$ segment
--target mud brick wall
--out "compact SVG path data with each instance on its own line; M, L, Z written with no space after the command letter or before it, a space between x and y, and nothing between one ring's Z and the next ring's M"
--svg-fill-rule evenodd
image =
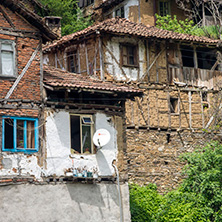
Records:
M128 169L129 177L129 181L137 183L143 185L150 183L155 183L158 187L158 191L163 192L168 191L177 187L181 181L183 177L181 173L182 168L185 164L178 159L180 155L185 152L191 152L196 148L194 147L203 146L212 139L218 139L213 136L206 134L202 132L196 132L194 133L186 130L177 132L175 131L166 131L134 129L128 129L126 134L127 142Z
M190 88L180 88L154 84L152 85L143 85L144 95L140 98L136 98L135 101L128 101L126 104L126 123L128 127L145 127L149 128L178 129L185 129L189 128L196 129L200 129L204 128L209 120L210 116L210 105L213 101L212 96L212 92L207 92L207 101L203 101L203 91ZM172 112L172 105L175 110Z

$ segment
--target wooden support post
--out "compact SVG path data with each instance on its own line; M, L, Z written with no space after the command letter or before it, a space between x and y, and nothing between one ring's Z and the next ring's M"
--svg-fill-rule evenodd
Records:
M79 51L79 47L77 48L78 60L78 72L80 75L81 71L81 66L80 57L81 59Z
M189 124L191 130L192 128L192 98L191 91L188 92L189 102Z
M201 111L202 121L202 127L205 128L205 124L204 113L203 104L203 100L202 91L200 91L201 107Z
M158 130L160 128L159 119L159 114L158 101L158 94L156 89L156 104L157 116L158 126Z
M158 59L156 59L156 83L159 83L159 70ZM157 47L156 46L156 48L157 48Z
M147 108L148 118L147 123L148 121L148 128L150 128L150 107L149 94L149 89L147 92Z
M87 72L88 76L90 73L89 72L89 68L88 55L87 46L85 42L84 40L84 42L85 53L86 59Z
M148 82L150 82L150 78L149 67L150 60L149 55L149 43L147 39L146 41L146 48L147 62L147 68Z
M134 104L131 100L131 121L132 125L134 125L135 127L134 116Z
M171 115L170 102L170 96L169 91L167 91L167 95L168 107L168 119L169 123L168 124L170 130L171 128Z
M180 89L179 87L178 89L178 106L179 120L179 129L181 129L181 110L180 106L181 102Z
M103 56L102 45L102 41L100 36L99 38L99 48L100 62L100 76L101 80L104 80L104 68L103 65L104 67L103 62Z

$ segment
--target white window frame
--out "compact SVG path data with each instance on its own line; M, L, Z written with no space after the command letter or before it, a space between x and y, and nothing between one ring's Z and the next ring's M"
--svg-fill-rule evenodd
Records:
M12 77L10 78L16 77L15 64L15 42L11 40L6 40L0 39L0 76L3 77ZM2 51L9 51L13 53L13 62L12 60L13 66L13 75L5 75L2 70ZM7 44L12 46L12 50L2 50L2 44Z
M82 141L83 137L82 132L82 127L83 125L90 126L91 128L91 136L90 134L91 140L91 150L90 154L94 154L94 147L93 140L94 126L93 115L85 114L87 115L81 114L70 114L70 144L71 153L72 153L74 149L72 149L71 134L71 116L78 116L80 120L80 139L81 153L78 154L87 154L83 152L83 146ZM91 123L82 123L82 121L84 117L89 118L91 119ZM73 153L76 154L75 152Z

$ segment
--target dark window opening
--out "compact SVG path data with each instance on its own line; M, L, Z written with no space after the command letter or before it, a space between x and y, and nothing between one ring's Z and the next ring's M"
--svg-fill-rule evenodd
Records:
M170 97L170 112L173 113L178 113L178 98L176 98Z
M202 92L202 101L207 102L208 101L207 97L208 99L208 95L207 92Z
M192 67L193 69L194 65L194 52L192 48L188 47L181 47L182 60L184 68L185 67Z
M160 0L158 3L159 11L159 15L162 16L170 15L170 2L166 0L164 1L165 0Z
M125 17L124 7L122 7L115 10L115 15L117 18L117 16L122 18L126 18Z
M122 45L121 47L122 61L122 65L125 66L138 66L138 53L137 46L133 45Z
M171 135L169 133L165 135L167 136L166 140L167 138L167 143L170 143L171 139Z
M198 67L198 68L203 69L211 70L212 68L215 64L217 60L216 55L216 50L210 50L207 48L197 48L196 51L197 51ZM218 66L219 65L215 66L215 70L218 70Z
M74 153L88 154L93 153L92 136L92 129L93 125L92 116L75 115L71 115L70 117L71 131L71 152Z
M78 73L78 54L76 49L75 51L69 52L67 54L67 64L68 68L67 66L69 72Z
M14 148L13 139L14 135L13 128L13 120L9 119L6 119L5 122L5 142L4 147L7 149L12 149Z

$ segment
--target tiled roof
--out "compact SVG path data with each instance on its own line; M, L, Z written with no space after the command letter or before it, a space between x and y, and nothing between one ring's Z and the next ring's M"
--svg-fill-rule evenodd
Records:
M140 23L135 23L128 20L124 18L119 18L117 17L115 18L108 19L104 21L93 25L81 31L76 32L72 34L64 36L59 40L47 46L45 46L43 50L48 50L55 47L84 36L93 33L100 31L98 32L110 33L122 35L125 34L148 38L169 39L184 41L202 43L215 44L219 43L219 40L216 40L205 37L201 37L185 34L183 34L157 28L153 26L146 26Z
M105 82L89 76L84 76L84 77L80 74L76 74L65 71L51 66L44 66L44 83L49 86L54 87L75 88L90 89L94 90L109 91L127 93L142 93L142 91L138 89L131 87L118 84L116 84L109 82Z

